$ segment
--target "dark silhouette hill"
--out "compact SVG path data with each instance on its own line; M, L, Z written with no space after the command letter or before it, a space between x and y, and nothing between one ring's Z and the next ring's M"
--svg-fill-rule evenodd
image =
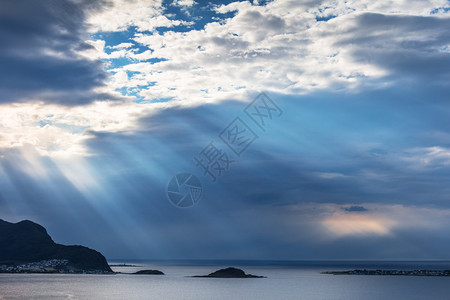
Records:
M96 270L106 272L112 272L105 258L101 253L86 247L77 245L71 246L67 246L55 243L49 235L44 227L31 221L26 220L16 223L11 223L0 219L0 264L20 264L45 260L56 259L66 259L69 261L68 266L75 269L82 270Z

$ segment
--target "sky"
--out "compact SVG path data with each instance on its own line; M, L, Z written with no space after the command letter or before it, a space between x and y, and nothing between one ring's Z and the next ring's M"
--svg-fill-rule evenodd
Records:
M38 0L2 0L0 10L0 218L12 222L28 219L43 225L57 243L84 245L102 252L108 259L260 259L283 260L325 259L450 259L450 84L450 1L439 0L321 1L262 1Z

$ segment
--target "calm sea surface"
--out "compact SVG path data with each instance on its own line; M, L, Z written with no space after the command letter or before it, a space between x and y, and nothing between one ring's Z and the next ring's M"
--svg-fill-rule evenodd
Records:
M125 262L139 267L112 267L116 272L133 272L144 269L158 269L167 274L163 276L119 274L115 275L79 275L57 274L0 274L0 299L168 299L339 299L351 300L356 299L450 299L450 277L363 276L335 275L324 275L319 272L334 270L346 270L358 268L377 269L450 269L450 262L301 262L180 262L174 263L152 262ZM207 274L226 266L240 267L248 273L267 276L263 279L236 279L194 278L186 276Z

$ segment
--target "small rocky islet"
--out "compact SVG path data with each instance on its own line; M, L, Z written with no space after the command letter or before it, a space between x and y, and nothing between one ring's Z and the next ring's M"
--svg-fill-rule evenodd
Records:
M191 277L206 278L265 278L265 276L251 275L253 274L246 274L243 270L236 268L232 267L228 267L228 268L221 269L207 275L199 275L193 276Z
M136 275L165 275L162 271L156 270L142 270L132 273L129 274Z

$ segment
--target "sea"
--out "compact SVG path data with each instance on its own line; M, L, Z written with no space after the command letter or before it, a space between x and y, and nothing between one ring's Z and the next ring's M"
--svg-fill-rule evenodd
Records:
M374 269L413 270L417 269L444 270L450 269L450 261L140 261L118 260L108 262L116 266L111 269L122 274L108 275L68 274L0 274L0 299L197 299L246 299L337 299L348 300L371 299L375 300L382 299L450 299L450 277L335 275L321 273L325 271L340 271L358 269ZM241 268L247 273L266 276L268 278L249 278L233 279L211 278L196 278L191 276L208 274L222 268L231 266ZM126 274L145 269L155 269L163 271L166 275L134 275Z

